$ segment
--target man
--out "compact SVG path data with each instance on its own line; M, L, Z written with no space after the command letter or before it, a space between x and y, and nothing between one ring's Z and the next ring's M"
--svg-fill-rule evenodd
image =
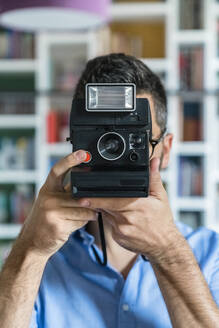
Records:
M38 197L6 262L0 277L0 328L24 328L28 327L49 328L85 328L122 327L126 328L161 327L219 327L219 236L212 231L203 228L194 232L188 227L181 224L177 227L174 223L167 196L161 181L159 170L167 166L173 137L171 134L164 135L167 114L165 93L158 77L154 74L141 62L133 57L117 54L110 54L89 61L75 91L75 97L84 97L84 85L88 82L118 82L135 83L138 97L145 97L149 99L152 115L153 139L160 141L155 148L150 164L150 189L148 198L86 199L75 200L71 198L69 186L63 188L63 179L67 171L85 160L86 153L81 150L64 158L53 167L45 183L41 189ZM103 212L108 258L108 264L105 268L99 264L93 251L92 245L102 258L97 222L97 211ZM143 254L149 261L144 261L139 254Z

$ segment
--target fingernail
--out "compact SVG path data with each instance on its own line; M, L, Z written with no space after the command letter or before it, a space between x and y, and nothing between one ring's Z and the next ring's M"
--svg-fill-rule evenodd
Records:
M80 150L76 152L75 155L78 160L85 160L86 158L86 152L82 150Z

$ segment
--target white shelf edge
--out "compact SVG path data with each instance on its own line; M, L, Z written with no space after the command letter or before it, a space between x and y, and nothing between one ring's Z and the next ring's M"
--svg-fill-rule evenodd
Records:
M33 59L1 59L0 62L0 72L23 72L35 72L37 67L37 60Z
M0 170L0 183L34 183L34 185L37 181L37 175L38 175L36 170Z
M177 197L176 201L175 199L177 210L180 211L204 211L206 210L208 206L206 198L204 196L202 197L194 197L190 196L192 197Z
M206 42L207 38L207 33L202 31L203 30L178 30L174 35L173 37L175 42L179 44L182 44L180 43L187 45L187 44L192 45L203 44Z
M0 128L35 128L37 125L38 118L37 115L32 114L28 115L5 115L1 114L0 117Z
M0 224L0 239L15 239L18 235L21 229L21 224L2 224L4 223Z
M217 184L219 183L219 170L217 170L214 175L214 179Z
M145 64L152 70L156 72L167 72L170 66L169 60L168 60L165 58L140 58L141 61Z
M219 57L213 60L212 58L212 63L215 70L218 71L219 71Z
M205 142L179 142L176 146L175 144L174 152L178 154L179 155L191 155L189 156L196 155L205 155L209 152L210 146Z
M128 20L132 21L137 19L146 18L150 20L165 18L167 14L168 10L168 4L166 3L144 3L141 2L137 3L120 3L112 4L110 12L112 19L112 21L123 21Z
M72 152L72 148L71 144L67 144L67 142L61 142L59 143L55 143L47 144L46 147L46 152L48 156L65 156L71 153Z

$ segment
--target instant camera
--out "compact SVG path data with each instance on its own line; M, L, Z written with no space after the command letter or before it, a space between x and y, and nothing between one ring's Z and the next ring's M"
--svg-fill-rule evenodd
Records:
M136 87L134 84L118 83L107 84L99 83L88 83L85 87L85 97L82 99L73 99L70 120L70 140L74 151L81 149L87 151L87 159L80 165L71 169L71 179L72 193L73 197L147 197L149 185L149 141L151 137L152 129L151 116L149 104L147 98L136 98Z

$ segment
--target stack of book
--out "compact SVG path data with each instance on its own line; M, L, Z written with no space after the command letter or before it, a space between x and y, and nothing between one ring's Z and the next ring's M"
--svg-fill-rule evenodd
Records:
M0 32L0 58L9 59L9 58L24 59L30 59L34 58L34 39L33 34L8 30L5 30L1 29Z
M34 169L34 137L16 136L8 136L0 135L0 170L29 170Z
M34 194L34 190L32 185L24 184L18 184L14 186L10 185L0 186L0 206L1 210L0 215L0 223L23 223L30 211L33 202Z
M52 78L51 84L54 90L65 91L69 91L67 90L73 91L77 83L86 64L87 59L83 56L76 56L71 58L72 57L65 59L67 60L61 60L58 58L53 59L51 64Z
M0 114L8 115L25 114L34 114L35 110L35 105L34 96L31 95L27 93L14 93L10 92L12 93L1 93L0 100Z
M183 90L202 90L203 88L203 47L201 46L183 46L180 50L179 60L180 74L180 89Z
M47 115L47 142L50 143L63 142L65 141L69 134L69 112L63 111L56 109L58 110L50 110Z
M180 29L202 29L204 24L203 23L204 18L203 11L203 0L181 0L180 2L179 0L180 5L179 7L180 25Z
M200 101L189 101L185 100L182 104L181 113L180 117L181 137L180 139L183 141L199 141L203 140L203 117L202 102Z
M203 161L202 157L198 156L180 156L179 159L179 167L178 188L178 195L182 197L199 196L203 196Z

